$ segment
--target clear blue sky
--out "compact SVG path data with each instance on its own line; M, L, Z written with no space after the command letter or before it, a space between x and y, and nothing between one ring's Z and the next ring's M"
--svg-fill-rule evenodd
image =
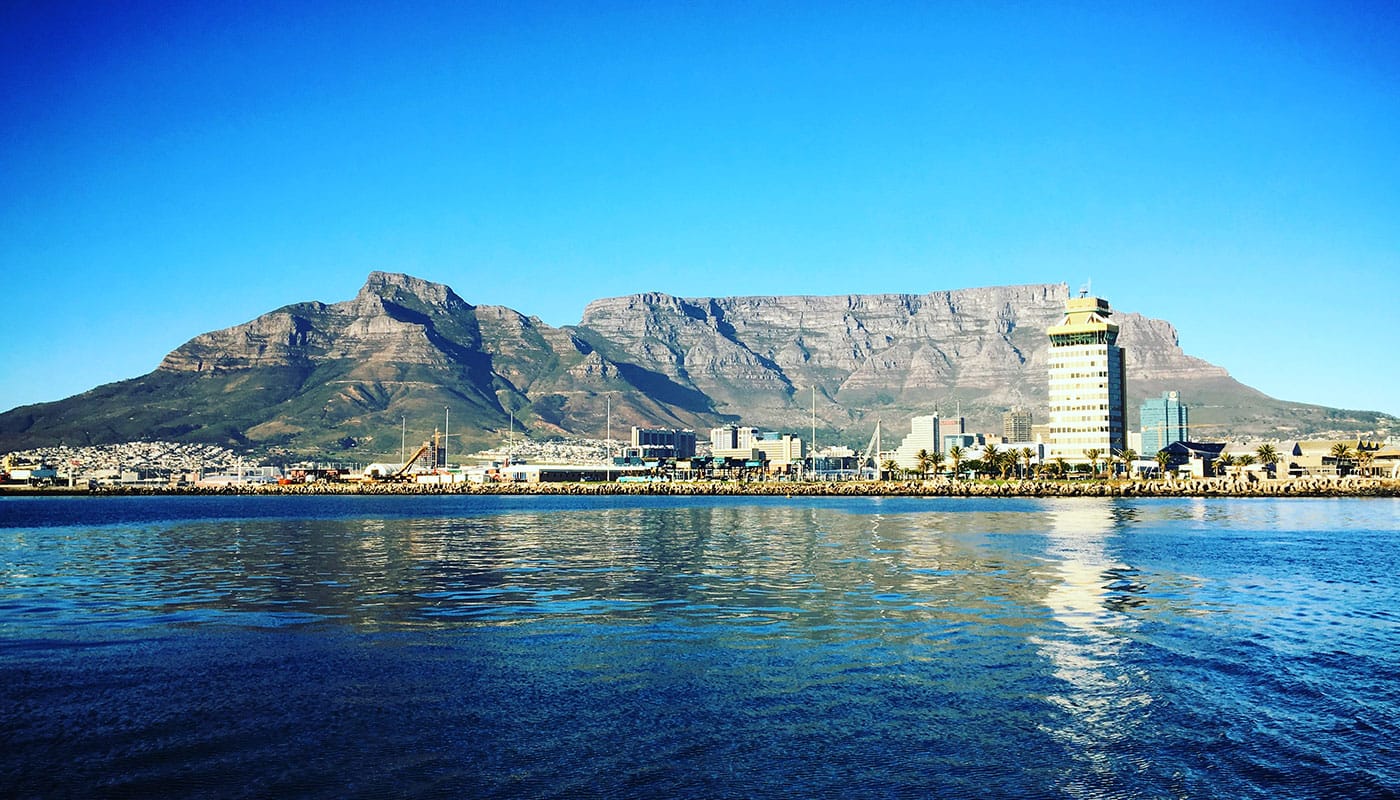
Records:
M1284 399L1400 413L1400 7L1393 3L576 3L283 3L19 2L0 5L0 263L5 301L0 352L0 409L57 398L149 371L184 340L295 301L349 299L374 268L450 283L468 302L506 305L556 325L576 323L588 299L649 290L681 295L911 293L984 285L1089 280L1115 307L1173 321L1186 351L1222 365L1247 384Z

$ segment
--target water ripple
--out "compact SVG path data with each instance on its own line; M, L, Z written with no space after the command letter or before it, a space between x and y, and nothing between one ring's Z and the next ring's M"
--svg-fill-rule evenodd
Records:
M174 793L195 796L493 796L497 797L934 796L1114 797L1385 796L1400 784L1400 669L1397 504L1364 501L825 499L564 498L208 499L186 505L168 498L108 505L72 499L4 505L0 534L0 728L9 746L0 758L0 779L16 796Z

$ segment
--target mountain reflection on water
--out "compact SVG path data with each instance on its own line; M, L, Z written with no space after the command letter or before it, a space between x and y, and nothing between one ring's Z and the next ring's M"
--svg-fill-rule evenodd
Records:
M155 498L106 503L69 499L0 502L0 725L8 745L0 776L20 796L87 793L130 794L174 784L182 795L441 796L1042 796L1046 797L1382 795L1400 783L1396 567L1400 567L1397 501L1172 499L443 498Z

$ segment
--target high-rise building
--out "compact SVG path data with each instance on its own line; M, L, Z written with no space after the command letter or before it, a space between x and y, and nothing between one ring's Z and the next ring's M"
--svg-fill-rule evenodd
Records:
M785 468L802 462L806 455L806 446L802 439L793 435L774 432L763 432L751 427L731 426L711 429L711 455L718 460L766 461L774 468Z
M936 451L941 451L940 422L939 417L936 413L931 415L913 417L911 421L911 431L895 452L894 459L902 469L918 469L918 453L923 450L931 454Z
M1082 296L1067 300L1064 320L1046 330L1051 341L1049 355L1049 387L1050 459L1062 457L1071 462L1086 460L1085 451L1095 449L1106 455L1126 448L1126 389L1124 352L1117 344L1118 326L1108 321L1111 314L1108 302L1100 298Z
M762 457L760 446L764 438L757 428L728 425L723 427L711 429L711 455L717 459L754 460Z
M1003 414L1003 438L1008 443L1032 442L1032 418L1030 412L1020 409L1013 409Z
M760 443L764 460L768 462L770 468L777 470L785 470L801 464L806 457L806 446L802 439L790 434L778 434L773 436L766 436Z
M756 428L729 425L711 429L711 447L717 454L721 451L734 451L751 449L754 442L760 437Z
M941 449L945 454L949 453L954 446L966 448L978 445L980 436L967 434L965 417L960 415L940 421L940 437L942 444Z
M668 458L685 459L692 458L696 451L696 433L692 430L653 428L642 428L633 426L632 431L632 447L640 451L643 458Z
M1161 397L1147 400L1140 408L1140 423L1142 434L1142 457L1151 458L1159 451L1176 442L1189 442L1189 408L1181 403L1178 391L1163 392Z

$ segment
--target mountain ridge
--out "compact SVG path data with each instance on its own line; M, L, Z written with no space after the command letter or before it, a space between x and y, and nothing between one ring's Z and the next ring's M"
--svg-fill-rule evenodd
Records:
M408 419L420 441L439 420L452 427L455 448L494 444L512 427L540 435L605 435L610 418L615 436L634 424L702 428L732 422L807 432L815 416L821 441L861 439L877 417L893 423L919 413L964 414L976 429L999 431L999 412L1015 405L1045 419L1047 327L1060 319L1070 289L1065 283L1000 286L913 293L687 298L651 291L589 302L578 325L555 327L506 306L469 303L448 286L401 273L375 271L353 299L332 303L311 301L288 304L240 325L199 334L166 355L155 371L53 402L24 406L0 415L0 451L65 441L83 444L162 438L311 452L357 447L366 452L396 453ZM1280 401L1239 383L1223 368L1183 352L1172 324L1130 312L1114 312L1128 356L1130 418L1142 398L1169 389L1181 390L1199 429L1242 436L1399 427L1394 416Z

